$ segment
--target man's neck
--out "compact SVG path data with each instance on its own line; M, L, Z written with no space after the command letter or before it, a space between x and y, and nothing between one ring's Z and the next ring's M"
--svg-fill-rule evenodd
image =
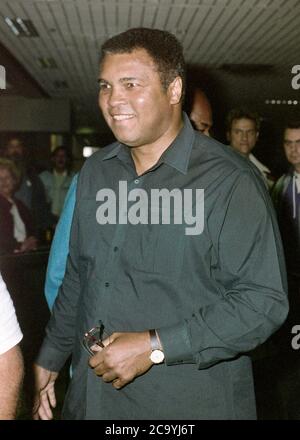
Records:
M294 167L294 171L298 174L300 174L300 165Z
M183 126L183 121L181 117L180 118L175 125L164 135L160 137L158 141L151 144L138 147L131 147L131 155L135 165L137 175L141 175L151 168L157 163L164 152L172 143L175 139L179 133Z
M58 175L62 175L66 174L67 170L65 169L60 169L54 168L55 173Z

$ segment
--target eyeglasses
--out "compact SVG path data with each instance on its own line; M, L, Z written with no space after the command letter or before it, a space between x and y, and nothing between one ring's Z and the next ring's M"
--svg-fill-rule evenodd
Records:
M82 341L82 344L85 349L90 355L94 355L96 353L95 352L99 351L99 347L104 348L105 347L102 341L107 337L107 336L104 331L104 326L101 320L99 320L99 326L94 327L90 330L84 334L84 337Z

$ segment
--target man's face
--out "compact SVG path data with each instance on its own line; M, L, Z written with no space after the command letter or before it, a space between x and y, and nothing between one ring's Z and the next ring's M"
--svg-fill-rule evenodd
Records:
M284 135L284 139L283 141L285 154L288 161L295 168L297 172L300 172L300 128L298 129L291 129L289 128L285 130Z
M120 142L132 147L139 147L147 145L159 145L166 138L175 114L172 91L172 83L166 92L162 87L161 81L153 60L144 49L138 49L130 53L106 55L100 67L99 88L99 104L106 122Z
M63 171L66 169L67 163L67 156L65 151L63 150L57 150L53 158L54 166L57 171Z
M190 120L193 122L195 129L199 131L208 136L210 136L210 130L213 124L212 115L212 110L209 102L203 92L196 90L194 97L193 106L191 112L189 116Z
M7 144L5 148L5 156L10 159L16 161L18 161L23 160L24 156L24 148L22 142L17 138L15 138L10 140Z
M232 121L231 130L227 134L227 138L233 148L243 155L248 157L250 153L254 147L257 141L258 135L259 134L256 130L256 126L254 121L250 119L244 118L236 119Z

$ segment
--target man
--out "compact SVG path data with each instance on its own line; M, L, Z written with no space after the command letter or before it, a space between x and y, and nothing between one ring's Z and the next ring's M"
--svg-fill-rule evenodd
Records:
M235 109L228 113L226 124L226 135L231 147L243 156L250 160L258 169L267 184L269 189L273 186L274 180L269 169L259 161L252 153L253 150L257 142L259 135L260 122L259 118L256 114L251 112L246 109Z
M68 357L72 354L73 375L65 401L62 417L66 419L207 419L256 418L250 359L240 353L247 352L262 342L281 325L286 316L288 307L285 291L285 274L277 225L263 183L253 176L253 168L224 146L194 131L181 109L184 90L184 61L181 47L174 36L164 31L141 28L130 30L108 40L102 47L99 83L99 104L106 121L119 141L90 157L80 172L66 274L55 304L36 366L36 401L33 418L50 419L55 401L54 385L59 371ZM92 338L95 326L104 330L110 338ZM90 359L85 348L96 352ZM206 196L203 210L203 188ZM247 201L245 197L244 184L247 188ZM184 207L180 203L182 196L185 200Z
M75 197L77 181L76 175L70 186L63 209L61 217L56 228L50 252L45 283L45 296L49 307L51 310L55 300L65 272L67 255L69 251L69 241L71 225L75 203ZM197 88L195 88L192 106L189 117L196 130L210 137L213 123L212 116L212 111L210 103L204 92Z
M272 191L272 197L274 201L277 212L284 247L287 266L289 285L289 292L291 304L290 311L290 321L289 319L290 330L293 325L299 324L300 302L300 274L299 270L300 266L300 121L291 121L285 126L283 134L283 145L286 158L290 166L288 173L284 174L276 183Z
M17 137L11 137L3 149L3 156L13 161L17 167L22 177L21 178L20 184L15 196L25 204L32 214L35 225L40 237L46 229L53 224L53 219L51 215L49 207L46 201L46 196L44 187L34 168L28 164L26 147L21 139Z
M19 395L23 377L23 362L21 353L18 344L22 338L22 334L16 316L13 304L0 273L0 420L14 419L16 414L16 410L19 398Z
M47 198L51 206L51 212L57 220L61 214L65 198L71 183L74 174L70 171L71 155L66 147L60 146L55 149L52 154L53 170L51 171L43 171L39 176L45 187Z
M194 92L193 102L191 112L189 117L193 124L195 129L208 136L210 136L210 132L213 124L212 111L210 103L207 97L203 91L197 88Z

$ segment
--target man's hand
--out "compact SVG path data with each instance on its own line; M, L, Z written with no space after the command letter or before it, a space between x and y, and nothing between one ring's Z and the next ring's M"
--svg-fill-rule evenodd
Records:
M36 250L37 248L38 241L36 237L30 236L23 241L19 249L14 250L15 253L19 253L26 252L33 250Z
M126 333L114 333L108 338L103 341L105 347L90 358L89 364L94 370L95 374L102 377L104 382L111 382L115 389L119 389L131 382L134 378L143 374L150 369L153 364L150 359L151 348L149 331L144 332Z
M56 407L56 401L54 385L56 380L58 376L57 372L50 371L43 368L35 364L34 366L35 382L35 394L33 412L33 420L51 420L53 417L52 408Z

